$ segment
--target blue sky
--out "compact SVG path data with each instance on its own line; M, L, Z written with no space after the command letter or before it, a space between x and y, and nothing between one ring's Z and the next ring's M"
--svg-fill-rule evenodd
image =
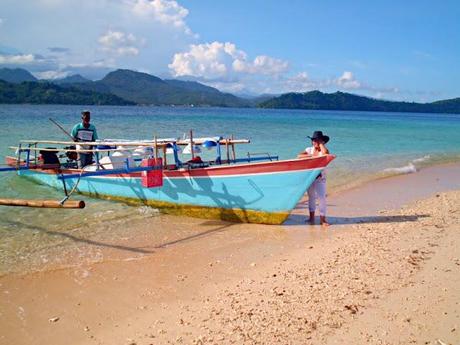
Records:
M278 1L142 0L97 0L91 1L63 0L3 0L0 4L0 67L19 67L27 69L40 78L53 79L77 73L94 80L102 78L107 72L119 68L128 68L153 74L162 77L197 80L225 91L242 94L301 92L317 89L327 92L342 91L387 99L415 101L427 101L460 97L460 20L460 1Z

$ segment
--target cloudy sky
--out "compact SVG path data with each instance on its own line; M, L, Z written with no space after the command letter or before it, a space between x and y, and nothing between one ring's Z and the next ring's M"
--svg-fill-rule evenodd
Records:
M92 80L100 79L108 72L121 67L149 73L165 78L180 78L199 81L223 90L239 94L281 93L290 91L301 92L317 89L327 92L342 91L394 100L425 101L460 97L460 2L456 0L431 1L417 0L396 1L384 0L368 1L248 0L242 1L188 0L0 0L0 67L19 67L27 69L39 78L54 79L78 73Z

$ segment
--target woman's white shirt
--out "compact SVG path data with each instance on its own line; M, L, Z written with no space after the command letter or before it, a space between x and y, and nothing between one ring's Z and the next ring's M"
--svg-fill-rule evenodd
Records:
M305 150L306 153L313 156L315 152L315 149L312 145L311 147L307 147ZM327 173L326 169L325 168L321 173L321 177L318 179L324 179L325 181ZM323 156L324 154L320 151L318 151L316 156Z

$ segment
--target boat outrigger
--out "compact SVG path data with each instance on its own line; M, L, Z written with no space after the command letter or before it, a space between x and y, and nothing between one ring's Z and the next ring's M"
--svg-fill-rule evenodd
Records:
M310 185L321 172L336 156L330 155L284 160L268 154L251 154L237 159L234 145L250 143L247 139L215 137L194 139L190 131L190 138L181 140L172 138L166 139L133 141L113 140L86 142L81 146L74 142L29 140L21 141L18 147L12 147L17 155L6 157L7 168L0 168L0 171L15 170L20 175L64 191L66 197L57 204L62 206L70 202L69 197L75 192L95 197L147 205L158 208L167 213L240 222L275 224L283 223ZM80 153L93 153L95 163L79 169L76 157ZM211 160L204 160L196 153L203 148L216 151ZM185 162L180 160L181 152L191 154L191 159Z

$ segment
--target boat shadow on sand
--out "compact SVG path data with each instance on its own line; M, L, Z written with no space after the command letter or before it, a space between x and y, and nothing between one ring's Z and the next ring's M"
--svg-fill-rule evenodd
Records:
M411 222L415 222L422 218L427 218L432 215L426 214L416 214L414 215L392 215L358 216L349 217L341 216L342 217L334 216L328 216L327 219L330 225L341 225L362 224L385 223L396 223ZM298 225L307 223L307 218L305 215L295 214L291 214L283 225ZM316 217L316 224L319 224L319 217Z
M94 240L70 234L68 232L51 230L35 225L26 224L21 222L13 221L8 221L9 225L16 227L19 227L24 230L36 231L49 236L65 238L74 242L88 244L86 245L103 247L120 250L132 252L140 254L151 254L155 253L157 249L162 249L172 245L188 242L228 230L233 226L237 224L234 223L221 221L206 221L202 224L212 228L205 229L201 231L165 242L152 245L148 245L141 247L128 246Z
M197 240L204 237L226 231L230 228L236 224L228 222L221 221L206 221L201 225L213 226L214 228L206 230L186 236L173 240L166 242L153 246L153 248L158 249L166 248L171 245Z
M77 236L64 232L47 229L39 226L26 224L21 222L11 221L7 221L10 225L18 227L25 230L37 231L41 233L46 235L65 238L75 242L84 243L90 245L112 248L113 249L124 250L133 252L141 254L149 254L154 253L154 251L137 247L132 247L121 245L106 243Z

